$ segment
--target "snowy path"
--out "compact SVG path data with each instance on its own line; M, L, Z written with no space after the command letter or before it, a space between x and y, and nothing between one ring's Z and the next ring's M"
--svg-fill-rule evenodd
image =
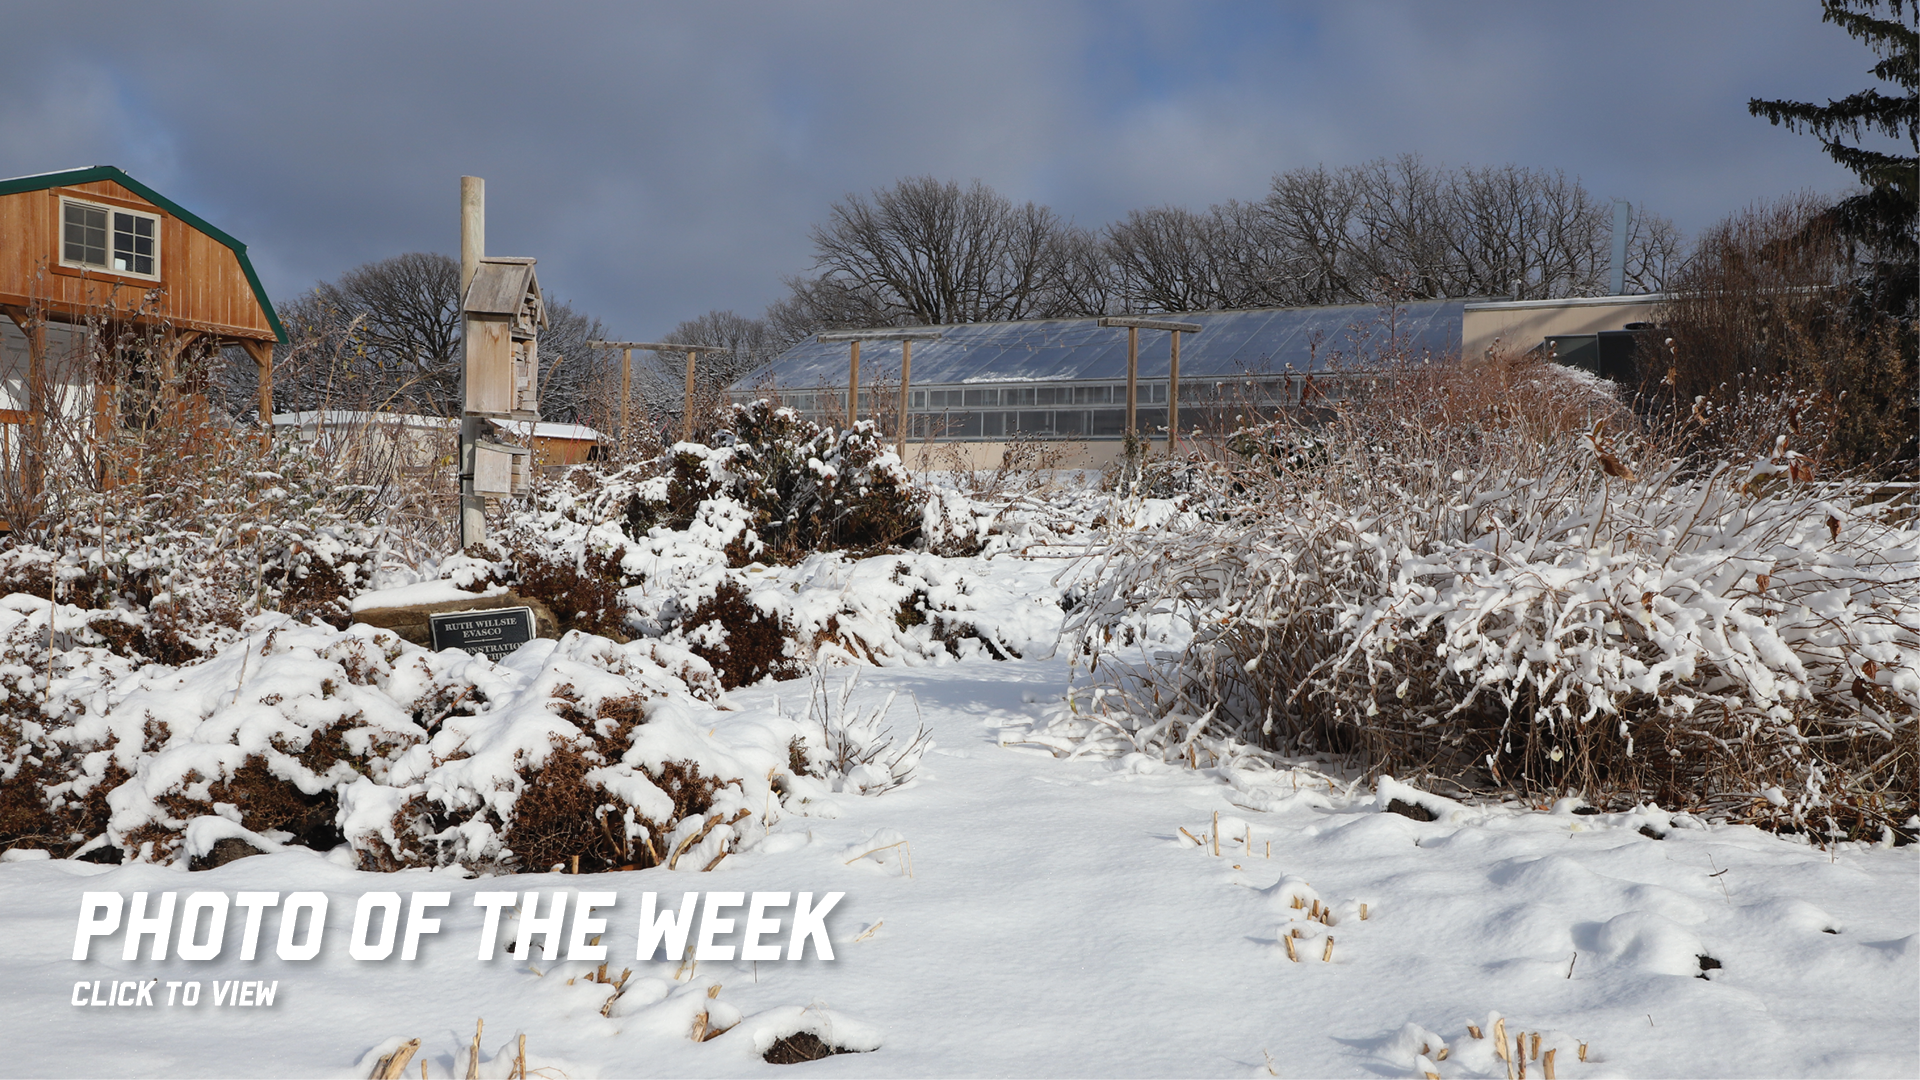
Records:
M655 871L575 879L546 875L464 881L446 874L365 875L298 851L249 859L206 873L52 862L0 863L0 1016L8 1017L0 1075L365 1075L381 1042L415 1037L434 1077L461 1070L476 1016L487 1020L485 1075L505 1075L513 1034L526 1032L529 1066L555 1076L718 1075L1259 1075L1306 1076L1506 1075L1467 1024L1541 1033L1561 1076L1920 1075L1920 848L1820 851L1743 828L1671 828L1662 814L1595 816L1464 809L1427 823L1383 813L1364 789L1352 803L1285 773L1223 780L1167 766L1056 760L1043 752L997 746L1002 730L1037 720L1065 682L1062 661L985 662L863 671L857 702L902 689L891 721L911 730L915 698L938 743L915 786L875 798L835 795L814 814L780 819L765 840L707 874ZM601 988L563 983L568 967L539 978L511 956L474 960L479 918L467 897L482 889L617 889L613 941L628 943L643 890L844 890L830 923L837 961L706 963L677 983L672 964L646 964L613 1018L598 1016ZM82 890L327 890L331 944L316 961L120 961L119 938L102 939L85 965L68 960ZM362 891L449 889L444 931L416 961L352 962L343 947ZM280 979L272 1010L74 1008L68 995L82 978ZM758 1017L809 1006L880 1048L789 1068L761 1063L748 1043ZM780 698L804 709L805 683L737 692L714 725L748 734ZM713 982L748 1021L709 1043L684 1036ZM1276 939L1294 894L1330 905L1335 926L1310 922L1292 963ZM1225 848L1217 858L1180 834L1205 835L1218 811ZM901 838L908 844L873 858L846 860ZM1702 954L1724 965L1698 979Z

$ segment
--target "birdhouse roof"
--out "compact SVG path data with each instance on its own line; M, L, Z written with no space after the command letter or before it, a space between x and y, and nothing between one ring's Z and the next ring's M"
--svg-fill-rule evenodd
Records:
M463 312L472 314L509 316L532 325L546 326L548 322L534 265L536 260L529 258L483 258L479 262L466 296Z

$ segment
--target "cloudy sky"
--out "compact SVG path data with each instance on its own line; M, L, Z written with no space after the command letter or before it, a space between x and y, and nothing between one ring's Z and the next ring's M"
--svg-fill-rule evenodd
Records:
M1084 225L1100 225L1134 207L1260 198L1277 171L1414 152L1439 165L1514 163L1575 174L1600 198L1624 197L1694 230L1754 200L1802 189L1837 193L1851 180L1810 141L1746 116L1750 96L1823 100L1868 86L1869 52L1820 18L1817 0L1651 0L1647 2L909 3L192 3L89 6L4 0L8 41L0 71L0 176L113 163L247 242L270 294L283 299L361 263L417 249L458 254L458 176L487 178L489 253L537 256L548 293L602 318L616 336L647 339L712 308L757 315L810 260L809 229L835 200L913 175L982 180L1008 196L1042 202Z

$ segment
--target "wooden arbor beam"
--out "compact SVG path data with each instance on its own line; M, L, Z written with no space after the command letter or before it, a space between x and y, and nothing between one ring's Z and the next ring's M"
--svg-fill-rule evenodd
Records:
M1201 324L1140 317L1115 316L1098 318L1097 325L1104 327L1125 327L1128 332L1126 410L1126 431L1131 437L1136 431L1137 381L1137 342L1140 328L1171 332L1170 372L1168 395L1168 451L1173 451L1178 438L1179 349L1181 333L1199 333L1202 329Z
M693 426L693 402L697 354L732 355L731 349L701 345L674 343L589 341L588 348L622 350L622 383L620 417L620 436L623 452L628 443L628 433L631 385L631 352L636 349L664 353L685 353L686 361L683 409L682 441L691 441Z
M857 399L861 341L900 341L902 348L902 366L897 434L897 455L905 462L904 448L909 416L912 342L916 340L940 340L943 336L943 331L879 330L867 330L822 332L815 337L821 343L848 342L850 346L850 372L847 411L847 424L850 429L857 419Z
M248 339L241 339L240 346L256 364L258 375L258 404L259 420L262 428L270 431L272 427L273 407L273 343Z

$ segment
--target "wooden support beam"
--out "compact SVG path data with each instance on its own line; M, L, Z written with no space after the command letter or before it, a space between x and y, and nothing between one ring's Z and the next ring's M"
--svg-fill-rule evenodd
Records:
M683 421L682 442L691 442L693 437L694 423L694 406L696 359L696 351L689 349L686 354L685 383L683 406Z
M1119 327L1197 333L1202 330L1201 324L1139 317L1120 316L1100 317L1096 324L1102 327Z
M1169 382L1167 396L1168 436L1168 450L1171 454L1177 449L1179 438L1179 422L1178 418L1179 398L1180 331L1176 330L1171 333Z
M660 352L684 353L689 351L722 355L731 354L732 350L722 347L683 343L590 341L586 343L589 348L606 349L641 350Z
M859 379L861 338L849 338L850 350L850 374L848 391L846 424L849 431L857 421L858 386Z
M865 341L899 341L902 346L902 364L897 441L898 451L904 462L904 445L909 424L911 345L915 340L940 340L945 331L927 329L917 330L872 329L822 332L815 336L819 343L847 342L850 346L850 372L847 422L849 427L857 420L857 411L860 344ZM874 409L877 415L879 405L876 400Z
M623 448L627 445L631 386L631 351L644 350L659 353L684 353L686 357L686 378L683 407L682 441L691 441L693 426L693 405L697 354L732 355L732 349L682 343L588 341L586 346L597 349L621 349L623 353L622 373L621 440Z
M273 344L269 342L243 339L240 343L242 348L256 364L258 375L257 406L261 427L270 430L272 426L273 404Z
M1139 437L1136 429L1137 375L1137 336L1140 329L1172 331L1168 400L1168 447L1170 452L1176 439L1178 400L1179 333L1199 333L1203 327L1199 324L1141 317L1113 316L1098 318L1097 325L1103 327L1124 327L1128 332L1127 394L1126 429L1129 435Z
M168 334L163 341L161 349L162 368L161 372L163 383L170 387L178 377L178 360L190 348L202 338L208 336L201 332L192 330L180 330Z
M904 338L902 342L902 363L900 381L900 392L897 425L897 454L904 465L906 459L904 448L909 426L911 363L912 338Z
M943 332L939 331L883 330L824 331L816 335L816 340L822 343L831 343L861 341L894 341L933 340L943 338Z

